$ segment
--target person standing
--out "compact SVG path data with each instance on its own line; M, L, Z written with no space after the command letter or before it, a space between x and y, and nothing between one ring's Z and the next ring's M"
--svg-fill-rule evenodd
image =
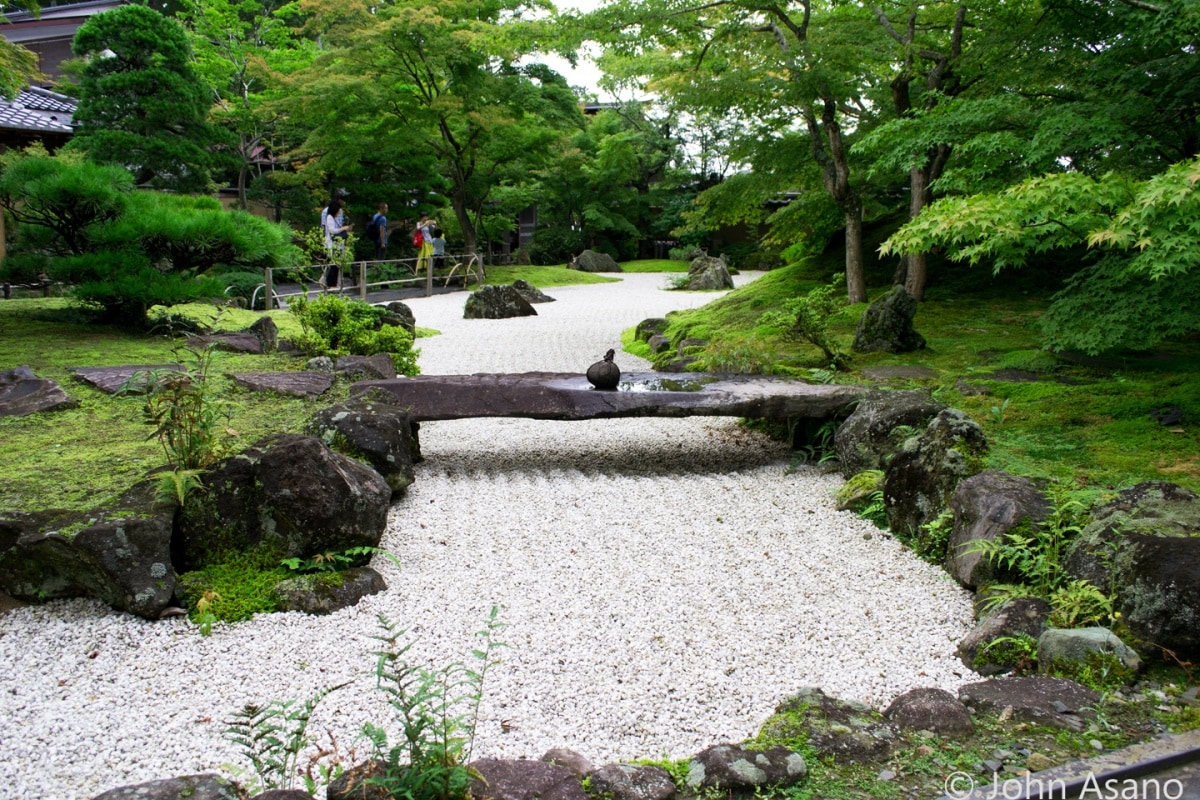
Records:
M343 202L340 198L333 198L322 214L325 244L328 257L333 261L336 239L339 252L344 251L346 239L352 226L348 223L344 223ZM324 289L340 289L340 269L336 263L331 263L327 268L320 282Z
M387 203L381 202L378 207L378 211L372 218L370 226L375 247L374 260L382 260L386 258L388 230L388 221L387 217L388 209Z
M435 226L430 229L433 236L431 241L433 265L434 270L438 270L444 268L445 262L445 241L442 230Z
M418 254L415 271L419 274L423 269L427 269L431 264L431 259L433 251L433 238L432 229L437 227L437 222L426 213L422 212L414 230L414 244L418 249Z

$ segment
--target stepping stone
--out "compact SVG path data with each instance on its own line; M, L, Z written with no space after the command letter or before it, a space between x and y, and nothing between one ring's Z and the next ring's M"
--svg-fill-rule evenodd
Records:
M938 378L938 374L934 369L913 365L892 365L888 366L868 367L863 369L863 376L872 380L885 381L899 379L925 380Z
M216 350L260 355L264 353L264 347L261 339L253 333L247 332L240 333L229 333L213 334L194 337L190 342L202 348L211 344Z
M136 372L168 371L181 371L182 367L175 364L160 364L158 365L127 365L110 367L88 368L75 368L70 370L76 377L102 391L111 394L117 392ZM145 391L146 381L139 379L130 389L136 391Z
M39 379L28 366L24 366L0 372L0 416L24 416L38 412L74 407L79 404L67 396L57 383L48 379Z
M332 386L334 379L332 375L314 372L284 372L280 373L251 373L229 374L238 385L253 391L271 391L286 395L300 397L313 397L321 395Z

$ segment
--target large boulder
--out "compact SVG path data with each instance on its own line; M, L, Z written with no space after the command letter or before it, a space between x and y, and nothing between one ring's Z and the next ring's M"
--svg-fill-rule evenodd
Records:
M1101 699L1098 693L1072 681L1046 676L1004 677L965 685L959 689L959 698L970 710L1010 714L1015 721L1026 722L1077 731L1087 726L1085 720L1096 716L1093 710Z
M279 609L283 611L300 611L314 615L326 615L343 608L352 606L365 596L385 591L387 586L381 575L371 567L360 567L340 571L310 574L287 579L275 585L273 590Z
M1200 654L1200 496L1169 482L1144 482L1121 492L1117 497L1093 510L1091 523L1075 538L1065 558L1066 571L1074 578L1087 580L1104 591L1113 591L1125 624L1136 637L1183 655Z
M691 760L686 781L688 787L703 794L706 790L733 794L756 793L769 787L781 787L799 783L807 773L807 766L802 755L785 747L777 746L764 750L752 750L734 745L727 744L710 747L698 754Z
M635 340L643 342L650 342L651 338L657 336L661 337L668 327L668 320L664 317L646 318L638 323L635 329Z
M702 256L693 260L689 265L688 278L685 288L689 290L717 290L734 288L734 282L723 259L707 256Z
M943 509L947 508L959 483L968 477L981 471L983 455L987 448L986 438L980 426L956 408L940 411L919 436L908 440L889 462L885 470L884 491L885 512L890 530L903 534L918 531L922 525L935 519Z
M1039 638L1037 654L1039 670L1044 673L1086 665L1094 655L1115 657L1131 677L1142 667L1140 656L1109 629L1101 627L1071 629L1047 628Z
M402 327L415 337L416 329L416 325L415 316L410 307L402 301L393 301L388 303L385 307L387 314L383 319L384 324L388 324L396 326Z
M847 478L866 470L883 469L893 454L899 450L905 440L925 429L928 424L945 406L932 400L926 392L915 390L873 392L861 401L850 416L839 426L834 437L834 445L842 475Z
M955 696L944 690L936 688L916 688L898 696L882 714L888 720L904 728L920 731L929 731L946 738L967 738L975 732L975 726L968 710Z
M74 407L79 404L67 396L58 384L51 380L38 378L29 367L22 367L0 371L0 417L11 416L24 416L34 413Z
M954 525L950 540L945 569L965 587L973 589L986 584L1004 582L1013 576L999 573L994 565L979 552L977 542L997 542L1014 528L1038 524L1045 519L1049 511L1049 502L1046 496L1032 481L995 470L985 470L962 481L954 492L950 503L954 514Z
M669 800L676 795L676 787L670 775L665 769L655 766L640 766L628 764L609 764L590 772L586 776L590 781L591 792L593 796L610 797L614 800Z
M356 546L377 546L384 531L392 491L382 476L369 466L336 452L317 438L291 434L269 437L245 452L220 462L204 474L206 491L193 493L181 511L176 552L176 565L182 572L220 561L233 552L244 551L263 543L280 552L281 557L305 557L328 552L340 552Z
M307 428L308 432L340 452L368 463L386 480L394 495L402 492L415 481L414 463L419 461L419 449L406 410L388 401L390 396L382 392L370 392L327 408L314 415Z
M468 296L464 309L464 319L501 319L537 315L536 310L513 286L485 285Z
M870 305L857 326L853 349L857 352L869 352L880 351L892 353L903 353L925 348L925 339L912 327L918 303L902 286L895 286L888 294Z
M1023 635L1035 643L1046 628L1048 619L1052 609L1047 602L1039 598L1026 597L1009 600L998 606L982 618L973 630L966 635L957 645L957 654L966 666L980 675L988 676L1013 671L1025 656L1015 645L1016 638Z
M468 764L474 775L470 788L470 796L475 800L589 800L589 796L583 791L579 780L569 768L537 760L519 760L479 759Z
M805 687L779 705L772 716L765 722L760 732L762 738L770 740L802 739L823 756L861 761L886 759L898 743L895 726L873 709L863 704L829 697L819 687Z
M92 800L242 800L245 796L236 784L226 778L213 774L199 774L158 780L111 789L96 796Z
M339 357L334 364L334 373L350 381L365 380L389 380L397 377L394 360L389 353L379 353L370 356L356 355L350 355Z
M584 250L569 263L570 268L591 273L623 272L618 262L607 254L591 250Z
M555 302L555 298L549 296L536 287L524 280L517 280L513 282L512 287L524 298L531 304L537 304L551 302Z
M277 325L271 317L265 314L249 326L247 330L258 338L263 352L271 353L278 349L279 343Z

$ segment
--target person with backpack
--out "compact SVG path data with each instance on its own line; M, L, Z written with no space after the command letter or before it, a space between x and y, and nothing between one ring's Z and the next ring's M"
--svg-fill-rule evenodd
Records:
M375 243L374 260L382 260L386 258L387 240L388 236L387 219L388 207L387 203L381 202L376 213L366 227L366 237Z

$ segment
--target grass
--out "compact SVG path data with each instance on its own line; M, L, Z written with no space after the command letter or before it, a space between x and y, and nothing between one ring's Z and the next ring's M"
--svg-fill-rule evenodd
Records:
M541 290L558 286L620 282L618 278L573 270L563 266L506 266L504 267L489 267L486 272L485 283L495 285L507 285L518 279L524 280Z

